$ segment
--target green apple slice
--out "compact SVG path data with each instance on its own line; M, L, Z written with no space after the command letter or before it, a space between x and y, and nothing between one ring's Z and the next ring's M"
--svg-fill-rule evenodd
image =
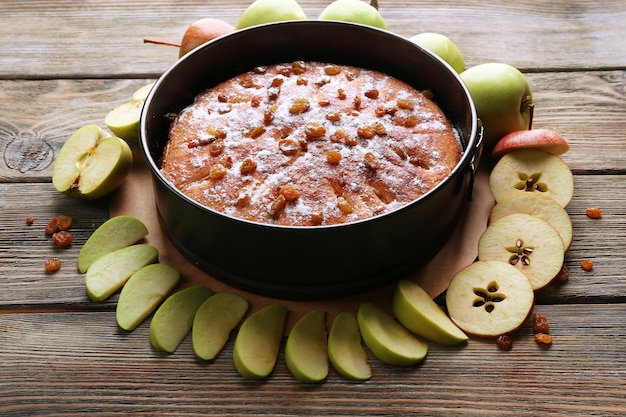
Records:
M328 352L330 361L334 368L342 375L347 378L358 381L362 381L369 380L372 376L371 368L369 364L367 355L361 343L361 336L358 325L356 314L352 312L341 312L334 318L328 338Z
M406 280L401 280L398 284L392 299L392 305L393 311L400 323L406 328L412 332L431 341L444 345L454 346L467 340L468 336L454 324L447 315L417 283Z
M120 105L109 111L105 117L104 121L108 128L117 136L129 143L137 143L139 139L139 123L144 102L143 100L131 100Z
M221 292L214 295L207 299L200 307L196 313L192 327L192 344L194 352L199 359L208 360L214 360L222 350L229 338L231 332L242 320L249 307L248 302L242 297L236 294L225 292Z
M379 305L373 302L364 302L359 307L357 315L357 319L362 336L366 345L379 360L392 365L408 366L416 364L425 358L428 350L428 345L418 339L399 323Z
M146 101L147 98L150 92L155 84L155 82L151 82L141 87L134 92L133 93L131 99L137 101Z
M168 297L161 305L154 315L151 321L149 334L151 343L154 348L170 353L173 353L192 328L194 317L198 309L213 293L209 288L200 285L187 288L177 292Z
M138 244L119 249L109 253L101 257L92 264L87 271L85 278L87 292L90 298L95 301L103 301L122 287L132 274L147 265L156 262L158 258L158 250L152 246L145 244Z
M101 225L93 232L79 252L77 261L79 271L84 274L93 262L99 258L113 251L133 244L144 238L148 233L147 227L137 218L130 216L117 216L108 220Z
M137 327L147 316L151 314L179 282L180 278L180 274L174 267L164 264L156 263L144 267L135 272L128 280L121 290L118 301L116 311L116 319L119 326L124 330L131 331Z
M244 321L235 340L233 355L234 365L240 375L249 379L263 379L269 376L275 367L281 343L288 311L286 307L279 304L270 304L257 311Z
M285 358L288 369L297 380L306 383L317 383L323 381L328 375L328 347L326 329L326 313L322 310L313 310L306 314L296 322L289 334L286 342L285 351Z
M109 136L99 127L95 125L87 125L74 132L62 147L54 163L52 171L52 181L54 186L58 191L75 198L90 200L101 198L116 189L124 180L130 171L133 159L131 149L125 141L113 136Z

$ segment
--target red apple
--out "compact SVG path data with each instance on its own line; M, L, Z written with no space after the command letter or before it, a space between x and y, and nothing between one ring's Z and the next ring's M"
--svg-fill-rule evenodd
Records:
M557 155L563 154L569 150L569 145L565 138L556 132L548 129L531 129L527 130L516 131L508 134L503 137L497 142L492 151L493 158L499 158L504 155L515 150L531 148L539 149Z

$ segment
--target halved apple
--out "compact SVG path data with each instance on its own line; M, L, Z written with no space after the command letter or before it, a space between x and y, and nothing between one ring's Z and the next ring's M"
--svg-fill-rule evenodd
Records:
M191 330L195 314L204 301L214 294L209 288L201 285L186 288L171 295L163 302L154 315L151 321L149 334L151 344L155 348L172 354Z
M361 336L357 320L356 314L352 312L341 312L335 317L329 333L328 342L328 352L330 361L336 371L345 377L353 380L362 381L369 380L372 376L372 371L368 361L368 357L361 343Z
M517 131L508 134L503 137L497 142L492 150L492 156L497 159L508 153L521 149L537 149L545 151L555 155L560 155L566 153L569 149L569 145L566 139L556 132L548 129L529 129L525 130Z
M401 280L398 283L392 299L392 309L398 320L405 328L418 335L434 342L445 345L456 345L469 339L450 319L447 315L417 283L407 280Z
M377 303L371 302L364 302L359 307L357 315L357 319L363 340L371 352L380 360L386 363L394 365L407 366L413 365L424 359L428 350L428 345L418 339L399 323Z
M317 309L309 312L299 319L293 327L290 332L287 339L285 349L285 358L288 369L295 378L305 383L317 383L323 381L328 376L328 348L325 319L325 311Z
M222 292L214 295L207 299L199 308L195 315L192 327L192 344L194 352L199 359L208 360L214 360L222 350L229 338L231 332L240 322L249 308L248 302L242 297L236 294L228 292Z
M55 188L59 191L71 197L90 200L101 198L116 189L124 180L130 171L133 159L131 149L123 139L106 134L99 126L91 124L83 127L74 132L62 147L54 163L52 173L52 181Z
M123 139L127 142L132 144L138 142L139 138L139 123L144 103L154 84L154 81L140 88L133 93L131 99L109 111L105 117L104 122L113 134Z

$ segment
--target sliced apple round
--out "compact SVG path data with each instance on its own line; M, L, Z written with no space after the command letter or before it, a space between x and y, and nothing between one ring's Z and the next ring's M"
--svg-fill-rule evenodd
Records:
M123 286L118 299L116 310L116 319L119 326L124 330L131 331L135 329L145 318L149 316L166 297L178 283L180 279L180 273L173 267L165 264L158 263L145 266L134 273Z
M508 263L499 261L477 261L464 268L453 276L446 292L446 306L451 319L466 333L476 336L494 338L500 335L512 333L521 327L531 312L534 302L534 292L526 276Z
M546 129L529 129L525 130L517 131L508 134L503 137L497 142L492 150L492 157L499 158L508 153L522 149L539 149L555 155L560 155L569 151L569 144L563 136L552 130Z
M99 258L115 250L132 245L148 235L148 230L144 223L132 216L115 216L102 224L93 232L81 249L77 259L78 269L81 273L85 273L93 262Z
M543 194L531 193L519 193L496 204L490 214L489 223L492 223L505 216L511 214L520 213L532 215L548 222L558 231L563 241L566 252L571 245L573 238L573 228L571 219L567 211L551 198Z
M183 289L169 296L160 306L151 320L149 333L151 345L156 349L170 353L173 353L191 330L195 314L204 301L213 295L213 292L205 286L200 285Z
M236 294L228 292L222 292L214 295L207 299L200 307L196 313L192 327L192 344L195 355L199 358L205 360L212 360L216 358L222 350L228 340L233 329L241 322L249 307L249 303L242 297Z
M377 303L371 302L364 302L359 307L357 315L357 319L362 337L366 345L373 354L381 361L392 365L409 366L416 364L424 359L428 350L428 345L418 339L399 323Z
M450 319L447 315L417 283L407 280L401 280L398 283L392 299L392 308L395 315L399 322L406 328L417 335L434 342L444 345L457 345L469 339Z
M478 260L496 260L508 263L526 275L534 290L539 290L547 286L559 272L563 264L565 252L563 242L556 229L547 222L537 217L526 214L511 214L501 218L488 226L480 238L478 248Z
M90 298L95 301L103 301L122 287L133 274L144 266L151 264L157 261L158 257L158 252L156 248L146 244L138 244L122 248L109 253L97 259L89 268L85 276L85 280L87 293Z
M361 336L357 320L356 314L352 312L341 312L334 318L328 338L328 352L330 361L336 371L345 377L352 380L361 381L369 380L372 376L371 368L369 364L367 355L361 343Z
M245 378L258 380L268 377L274 369L280 348L288 311L282 304L270 304L255 312L244 321L236 337L233 352L233 359L235 367L239 374Z
M285 347L285 357L287 368L295 378L304 383L316 383L321 382L328 377L328 348L326 328L326 315L324 311L317 309L309 312L300 318L295 324L288 335Z
M493 168L489 180L490 189L496 201L499 202L516 194L527 192L532 192L544 194L552 198L564 208L573 198L574 184L573 175L570 169L559 157L545 151L534 149L522 149L504 155Z

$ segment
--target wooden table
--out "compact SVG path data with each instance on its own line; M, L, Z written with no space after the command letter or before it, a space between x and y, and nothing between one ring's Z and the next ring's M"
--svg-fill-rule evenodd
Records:
M287 371L282 352L274 374L265 382L243 380L232 366L232 339L218 360L208 364L194 359L189 337L172 356L158 353L150 347L146 322L131 334L118 330L115 320L115 297L104 303L92 303L85 294L84 277L74 268L78 251L93 230L109 217L109 200L91 203L75 201L55 191L50 180L53 159L72 131L90 122L103 126L103 117L110 108L123 102L136 88L158 77L178 57L176 48L143 44L144 37L178 41L188 24L201 17L215 17L235 23L249 1L40 1L4 0L0 6L0 330L0 416L99 414L116 415L203 415L207 414L332 415L626 415L626 49L626 3L620 0L588 1L531 0L526 2L486 1L379 1L391 31L407 36L428 30L447 34L464 52L467 66L495 60L512 64L526 73L536 98L535 127L552 128L567 137L573 149L563 157L575 174L576 192L568 210L574 224L574 242L564 261L570 272L569 282L540 292L535 310L549 317L554 343L548 350L538 346L527 324L517 336L512 352L500 351L492 341L472 339L462 347L444 347L431 343L427 359L417 367L393 367L371 358L374 377L366 383L353 383L332 370L326 382L315 386L298 383ZM43 232L47 220L61 213L74 216L74 243L70 249L55 250ZM50 256L59 256L65 265L58 273L46 275L42 264ZM301 4L310 18L317 16L328 1L302 0ZM603 218L595 220L585 217L586 207L601 207ZM594 261L594 270L585 273L579 265L584 258ZM26 226L27 215L35 216L35 224Z

